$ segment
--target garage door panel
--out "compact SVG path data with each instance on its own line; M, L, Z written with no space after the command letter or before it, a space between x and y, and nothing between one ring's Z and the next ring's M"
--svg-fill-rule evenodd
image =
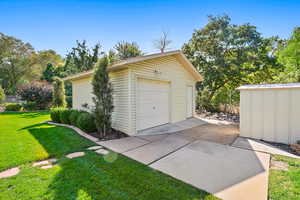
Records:
M149 93L150 92L143 93L145 92L142 92L138 95L142 95L138 98L144 103L151 103L163 101L163 102L167 102L168 100L168 94L165 93L167 92L162 93L156 92L158 93L153 92ZM155 98L151 98L151 96L155 96Z
M164 124L169 122L169 84L165 82L148 80L144 79L138 79L138 100L137 107L138 105L137 112L138 130L140 130Z

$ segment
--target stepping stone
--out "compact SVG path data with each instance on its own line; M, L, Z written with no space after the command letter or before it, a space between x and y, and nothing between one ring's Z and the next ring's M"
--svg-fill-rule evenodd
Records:
M66 157L71 159L74 158L83 156L86 154L83 152L73 152L75 153L71 153L67 155L66 156Z
M110 152L109 151L104 149L100 149L96 151L95 152L102 155L106 155Z
M55 163L59 160L55 158L50 159L48 161L52 163Z
M46 165L41 167L41 169L48 169L53 167L53 165L49 164L51 165Z
M87 148L87 150L97 150L103 148L102 146L94 146Z
M43 161L39 161L32 164L33 167L39 166L46 165L50 164L49 160L45 160Z
M57 159L56 158L52 158L47 160L41 161L40 161L33 163L32 167L33 166L34 167L38 166L49 165L49 164L57 162Z
M16 168L13 168L6 170L2 172L0 172L0 179L3 178L5 178L17 175L19 173L20 169L18 167L14 167Z

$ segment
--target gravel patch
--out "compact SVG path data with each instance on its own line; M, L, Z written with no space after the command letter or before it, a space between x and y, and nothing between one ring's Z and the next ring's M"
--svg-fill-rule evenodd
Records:
M271 160L271 164L270 168L276 170L288 171L288 166L290 166L286 163L285 162L276 160L273 156Z

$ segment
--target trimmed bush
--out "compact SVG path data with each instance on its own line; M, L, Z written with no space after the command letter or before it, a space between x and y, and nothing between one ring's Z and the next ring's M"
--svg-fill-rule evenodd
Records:
M66 124L71 124L70 121L70 116L72 112L72 110L66 109L67 110L62 110L60 113L60 119L61 123Z
M3 90L0 84L0 103L5 100L5 95L4 88Z
M70 108L72 108L72 96L66 96L67 107Z
M5 111L21 111L22 109L22 105L17 103L7 103L9 104L5 104Z
M39 110L39 107L36 102L28 102L23 104L23 107L26 111L30 111Z
M66 102L65 95L65 91L64 84L63 80L58 77L55 77L53 84L53 99L52 106L55 107L66 107L67 103Z
M69 115L69 120L71 125L77 126L77 120L82 111L76 110L71 110L70 117Z
M82 130L89 133L90 132L96 132L97 130L96 128L94 116L90 113L86 112L81 112L77 119L77 121L76 126Z
M60 113L65 109L62 108L53 108L52 110L51 108L50 114L51 120L54 122L61 123L60 117Z

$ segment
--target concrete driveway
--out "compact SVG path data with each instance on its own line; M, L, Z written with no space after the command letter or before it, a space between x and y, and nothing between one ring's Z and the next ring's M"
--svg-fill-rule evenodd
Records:
M267 154L243 149L230 146L238 135L238 129L232 125L218 125L203 123L202 125L172 133L152 135L145 135L101 142L97 143L122 154L185 182L203 190L205 190L223 199L238 200L267 200L268 173L270 156Z

